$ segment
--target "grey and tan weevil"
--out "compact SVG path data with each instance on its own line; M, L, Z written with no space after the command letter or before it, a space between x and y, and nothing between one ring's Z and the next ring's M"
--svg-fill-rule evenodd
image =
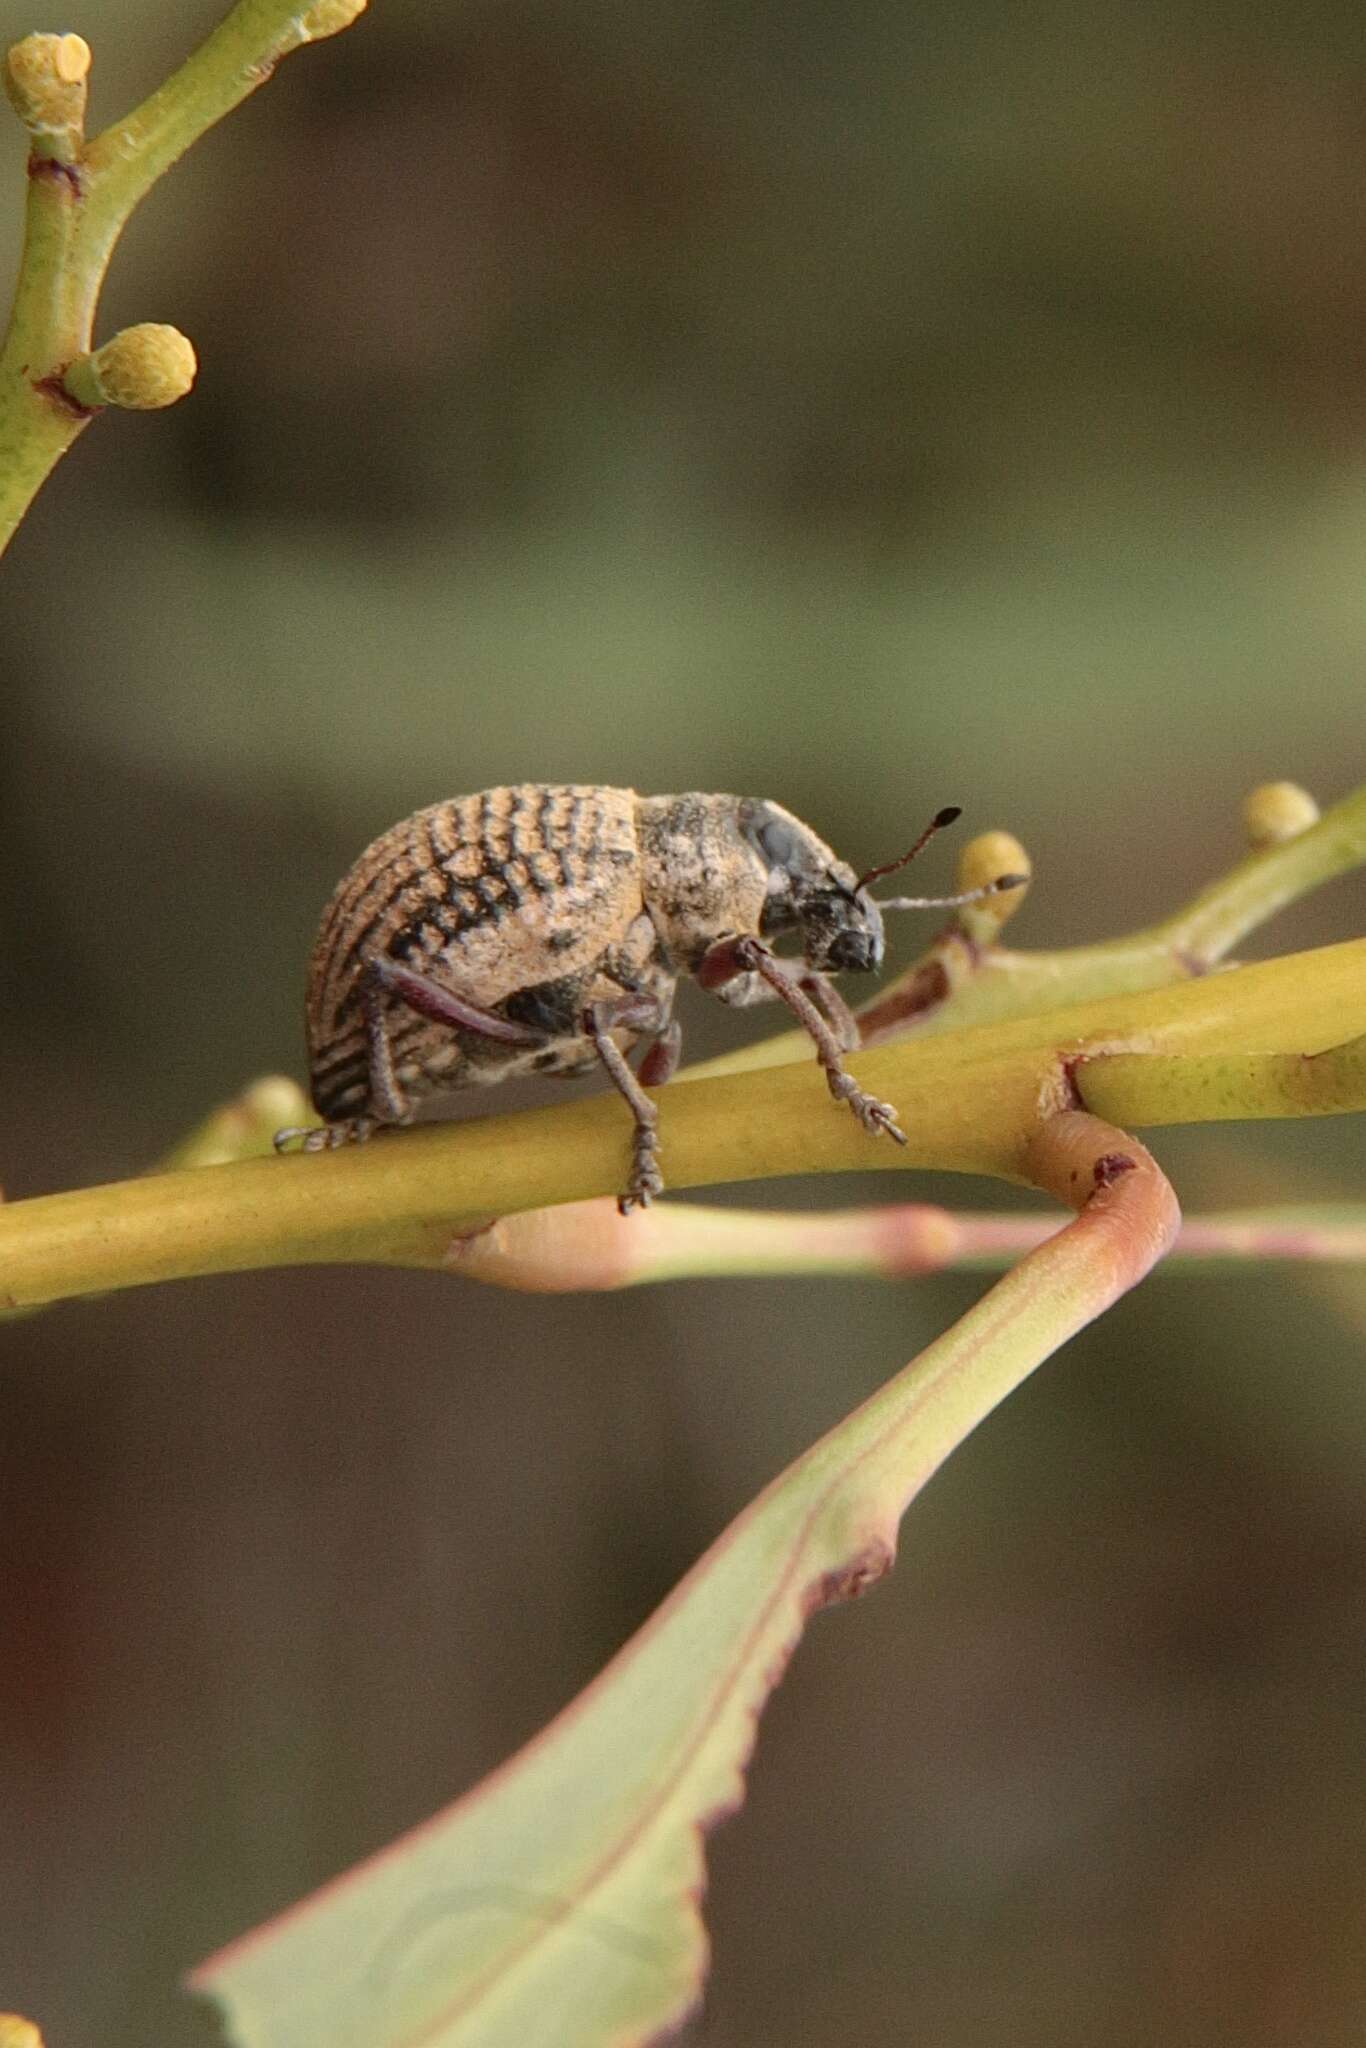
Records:
M906 1143L892 1107L859 1089L841 1059L859 1043L856 1023L828 974L877 970L884 955L883 910L963 903L1018 883L1009 875L962 896L877 901L867 891L872 880L901 868L958 810L943 810L902 858L857 877L811 829L775 802L722 794L644 795L612 787L522 784L443 801L418 811L374 840L342 880L323 915L309 969L306 1010L312 1100L324 1125L280 1131L275 1144L315 1151L365 1139L379 1126L406 1123L419 1097L529 1074L565 1076L602 1066L631 1109L635 1124L632 1168L619 1208L646 1207L661 1190L656 1107L645 1090L667 1081L678 1063L682 1035L670 1012L679 975L688 975L731 1006L780 998L809 1034L832 1094L870 1131ZM778 958L768 941L798 936L801 960ZM645 1037L651 1041L636 1077L624 1054Z

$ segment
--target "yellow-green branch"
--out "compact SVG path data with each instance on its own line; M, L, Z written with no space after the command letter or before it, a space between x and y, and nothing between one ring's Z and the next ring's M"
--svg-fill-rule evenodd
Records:
M792 1174L925 1167L1026 1181L1028 1151L1045 1117L1104 1097L1108 1120L1124 1124L1168 1122L1185 1061L1196 1062L1204 1085L1178 1105L1180 1117L1279 1115L1366 1108L1366 1083L1356 1053L1330 1056L1323 1070L1336 1076L1331 1103L1309 1103L1286 1088L1286 1062L1326 1053L1366 1033L1366 939L1234 970L1208 979L865 1053L851 1062L862 1083L897 1104L911 1141L905 1152L871 1140L826 1097L813 1066L788 1064L664 1091L661 1114L664 1166L675 1189ZM619 1102L600 1100L395 1133L349 1151L209 1167L19 1202L0 1210L0 1306L14 1308L86 1293L212 1272L311 1262L366 1261L460 1269L462 1237L489 1218L607 1194L620 1184L628 1140ZM1227 1086L1210 1090L1211 1061L1226 1063ZM1149 1085L1146 1061L1161 1062L1162 1085Z
M607 1291L682 1279L742 1277L860 1277L900 1282L942 1271L998 1272L1045 1241L1059 1228L1052 1214L967 1211L920 1203L860 1206L824 1211L762 1210L689 1203L665 1203L622 1219L612 1197L601 1197L504 1218L464 1242L455 1265L461 1276L508 1289L534 1293ZM1366 1264L1366 1205L1301 1204L1187 1217L1163 1269L1165 1273L1208 1273L1233 1263Z

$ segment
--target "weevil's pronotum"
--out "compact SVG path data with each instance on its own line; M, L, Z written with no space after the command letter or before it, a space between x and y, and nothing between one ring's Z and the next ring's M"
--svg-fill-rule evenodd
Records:
M610 787L522 784L442 802L417 812L373 841L342 881L325 911L310 964L306 1005L312 1098L324 1125L279 1133L275 1142L316 1150L366 1138L377 1126L408 1122L416 1098L527 1074L570 1075L601 1065L627 1102L635 1121L632 1169L619 1207L646 1206L661 1189L656 1107L644 1090L667 1080L677 1065L682 1037L671 1013L677 978L687 974L730 1005L780 998L810 1035L833 1097L847 1104L868 1131L905 1143L892 1107L859 1089L841 1061L859 1042L854 1018L826 976L879 968L884 953L883 909L964 902L1015 884L1009 875L965 896L878 902L867 891L871 881L905 864L957 809L942 811L902 859L859 876L795 816L768 800L696 793L649 797ZM780 959L767 942L791 934L801 942L801 960ZM624 1054L643 1037L651 1041L636 1077Z

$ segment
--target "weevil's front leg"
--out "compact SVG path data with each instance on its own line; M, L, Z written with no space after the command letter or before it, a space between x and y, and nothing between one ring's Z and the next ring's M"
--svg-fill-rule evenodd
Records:
M842 995L824 975L808 971L796 977L798 986L815 1004L831 1027L843 1052L857 1051L861 1045L861 1036L856 1017Z
M546 1036L485 1009L427 976L387 956L371 955L365 960L358 983L368 1053L370 1113L315 1128L290 1128L277 1133L274 1142L278 1151L297 1138L308 1152L366 1140L379 1124L405 1124L413 1113L395 1071L385 1014L386 998L394 998L419 1014L440 1023L514 1046L544 1045Z
M805 985L814 977L794 977L760 940L747 935L719 941L709 949L695 973L700 986L716 990L738 974L754 974L761 978L787 1006L812 1039L833 1098L845 1102L870 1134L885 1134L904 1146L907 1137L897 1124L895 1108L862 1091L843 1067L842 1052L850 1048L839 1043L846 1029L842 1018L848 1007L826 987L818 1004ZM826 998L834 998L827 1012Z
M644 995L628 995L592 1004L584 1013L583 1027L607 1073L631 1109L635 1123L632 1173L617 1205L621 1215L628 1215L633 1207L646 1208L665 1186L656 1158L658 1147L658 1111L609 1033L619 1027L642 1033L660 1030L664 1014L657 998ZM681 1034L675 1024L665 1029L647 1056L644 1071L648 1071L652 1086L667 1078L681 1048Z

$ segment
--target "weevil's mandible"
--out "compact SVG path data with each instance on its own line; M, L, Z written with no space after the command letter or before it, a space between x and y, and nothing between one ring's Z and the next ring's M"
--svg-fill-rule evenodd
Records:
M964 902L1018 883L1009 875L959 898L875 900L869 883L905 864L958 810L942 810L903 858L857 877L808 826L770 800L698 793L651 797L609 787L524 784L453 799L419 811L373 841L342 881L325 911L310 964L306 1008L312 1098L324 1125L278 1133L277 1148L298 1140L309 1152L365 1139L379 1126L408 1122L417 1098L526 1074L571 1075L602 1065L635 1118L632 1166L619 1208L645 1207L661 1190L656 1107L645 1090L667 1081L678 1063L682 1034L671 1013L677 979L686 974L731 1005L781 999L809 1034L834 1099L847 1103L867 1131L906 1143L891 1106L858 1089L841 1056L858 1045L857 1025L828 975L877 970L885 953L882 909ZM780 959L768 942L789 935L800 941L801 959ZM636 1076L625 1055L642 1038L651 1041Z

